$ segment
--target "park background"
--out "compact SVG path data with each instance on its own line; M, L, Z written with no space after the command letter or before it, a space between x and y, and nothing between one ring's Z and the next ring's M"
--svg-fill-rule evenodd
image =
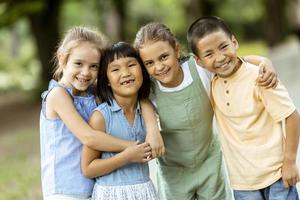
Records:
M112 42L122 40L132 42L139 27L151 21L159 21L169 26L179 39L182 45L188 50L186 43L186 30L190 23L198 17L208 15L216 15L225 19L236 35L240 43L239 56L253 54L267 56L272 60L281 80L285 84L299 111L300 105L300 42L295 33L300 27L300 16L299 0L195 0L58 0L0 0L0 200L41 200L39 144L39 129L40 93L45 90L51 76L52 68L51 58L61 35L69 28L75 25L83 25L96 27L107 35ZM150 164L151 168L151 176L154 180L155 165L153 160Z

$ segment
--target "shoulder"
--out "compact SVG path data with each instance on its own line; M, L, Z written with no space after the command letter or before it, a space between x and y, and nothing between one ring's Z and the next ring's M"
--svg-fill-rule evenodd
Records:
M62 87L55 87L48 93L47 97L47 101L50 103L51 102L56 103L66 101L72 101L72 99L69 93Z

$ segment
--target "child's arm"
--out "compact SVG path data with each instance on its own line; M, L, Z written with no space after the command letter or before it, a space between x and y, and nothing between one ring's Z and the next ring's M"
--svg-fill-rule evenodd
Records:
M123 150L135 142L122 140L121 139L115 138L101 131L97 131L93 129L89 126L87 122L85 122L74 106L73 101L69 94L61 87L57 87L52 90L49 94L47 98L46 104L46 108L49 109L51 108L57 115L61 119L75 136L79 139L81 143L91 148L99 150L106 151L118 152Z
M245 61L259 66L260 68L259 74L260 74L257 80L258 85L261 86L268 88L276 88L278 81L277 74L275 69L273 66L272 62L268 58L254 55L249 55L244 57L243 57Z
M282 169L282 178L284 186L287 188L290 186L295 185L298 181L299 183L299 173L296 164L297 152L299 140L300 130L300 117L297 111L295 111L287 118L286 119L286 143L284 155L284 159Z
M122 152L117 154L110 158L104 159L100 159L100 152L92 149L86 146L83 146L81 162L81 167L83 174L87 177L92 178L105 175L131 162L148 162L151 158L151 148L148 143L137 144L139 143L135 141L135 143L127 148ZM105 121L101 113L96 110L92 115L89 123L91 127L97 130L104 132L105 130Z
M152 149L152 158L160 157L161 156L165 153L165 149L163 140L159 130L158 123L152 103L147 99L141 101L142 112L142 116L145 122L146 127L147 131L146 140L150 145Z

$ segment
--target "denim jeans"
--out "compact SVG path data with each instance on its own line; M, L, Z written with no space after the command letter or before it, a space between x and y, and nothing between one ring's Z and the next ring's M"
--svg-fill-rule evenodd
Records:
M234 190L234 194L235 200L299 200L298 193L295 185L288 188L284 188L282 178L271 185L265 188L258 190L247 191L243 190Z

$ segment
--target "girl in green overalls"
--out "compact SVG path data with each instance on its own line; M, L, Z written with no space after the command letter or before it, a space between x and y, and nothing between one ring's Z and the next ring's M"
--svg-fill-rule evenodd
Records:
M179 45L176 39L169 29L165 25L158 23L150 23L140 29L137 34L134 45L138 50L146 68L151 77L155 80L153 89L157 111L159 115L162 136L164 140L166 151L165 155L158 159L158 174L157 174L159 197L163 200L192 200L196 199L201 200L229 200L233 199L224 171L222 156L218 141L212 129L213 113L209 98L211 74L200 67L196 67L193 56L179 62L180 54ZM268 73L267 82L271 82L276 84L276 75ZM254 61L258 61L256 57Z

